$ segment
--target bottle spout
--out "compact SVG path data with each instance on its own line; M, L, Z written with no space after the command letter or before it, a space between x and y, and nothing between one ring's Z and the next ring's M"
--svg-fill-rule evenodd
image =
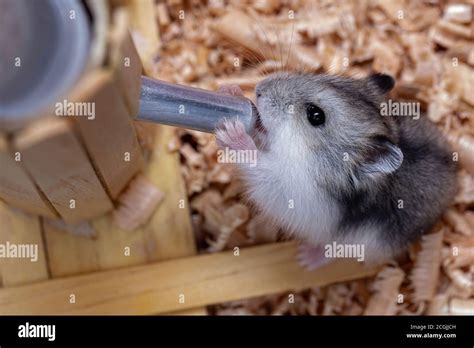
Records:
M142 76L142 82L139 112L136 119L157 123L196 130L211 133L215 131L217 125L225 119L229 120L237 117L244 125L247 132L251 132L254 128L256 120L256 109L253 103L248 99L244 97L230 95L223 93L209 91L202 89L179 85L157 80Z

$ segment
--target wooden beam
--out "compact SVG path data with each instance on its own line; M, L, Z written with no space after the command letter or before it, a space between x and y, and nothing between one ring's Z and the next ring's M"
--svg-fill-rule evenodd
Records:
M40 221L39 217L23 213L17 210L13 210L0 200L0 243L4 245L8 242L12 245L27 244L37 248L37 259L25 258L0 258L2 286L7 287L14 286L41 281L48 279L48 272L46 259L46 255L43 242Z
M65 221L72 223L91 218L101 214L111 209L112 204L89 161L88 157L68 121L57 117L53 117L35 122L17 134L14 140L14 146L22 155L22 163L54 207Z
M126 3L128 10L130 14L132 34L136 35L138 43L136 45L139 54L146 74L150 76L156 71L156 57L160 44L161 46L157 21L155 13L155 4L154 0L128 0Z
M79 128L81 137L94 164L96 169L103 180L113 200L115 200L131 179L135 175L143 168L144 163L134 127L128 111L114 79L112 71L97 70L88 74L81 82L71 99L76 102L86 102L95 107L95 118L77 117L72 118Z
M145 174L165 195L162 203L148 225L144 227L148 261L159 261L193 255L197 253L191 221L187 195L183 178L181 174L179 153L168 152L168 143L174 135L174 131L172 127L149 125L156 128L155 143L153 147L153 158L146 170ZM155 6L154 0L135 0L127 2L131 20L131 29L138 37L137 49L146 74L151 77L160 78L156 71L156 65L155 61L157 50L160 44L157 22L154 10ZM206 308L195 308L194 312L206 313Z
M47 247L49 268L51 273L52 278L81 274L100 270L97 251L95 247L96 241L93 239L75 235L57 226L50 224L45 220L43 220L43 226L45 241Z
M53 278L143 264L168 259L193 255L196 250L189 214L184 184L179 173L179 163L176 155L167 151L166 146L173 130L155 126L157 133L153 151L145 171L146 177L165 194L164 200L153 214L149 222L145 225L131 232L122 230L113 224L109 213L90 221L92 227L97 235L92 239L74 235L44 221L43 225L49 256L49 264ZM179 209L179 200L184 199L186 209Z
M76 99L85 98L96 102L96 116L98 120L84 120L80 125L81 134L92 158L96 160L96 169L100 172L104 182L109 188L111 195L116 196L127 182L142 166L142 158L137 145L134 126L131 120L135 115L138 108L141 76L141 63L128 31L128 16L125 10L113 8L113 27L108 38L109 42L107 72L92 72L76 89ZM51 276L54 278L147 263L147 256L143 229L131 232L124 231L113 225L109 214L105 214L94 219L90 223L96 234L94 238L86 238L69 233L62 228L44 222L45 239L48 248ZM125 162L122 152L127 151L127 143L130 148L130 162ZM131 61L124 61L127 57Z
M155 184L164 194L164 199L151 219L149 224L144 227L145 233L145 238L148 250L153 251L148 253L148 261L159 261L193 255L197 253L190 217L189 208L185 186L180 170L179 153L170 153L166 147L174 134L174 130L170 127L162 126L156 128L157 132L154 146L153 155L153 159L145 170L145 174L149 180Z
M126 104L129 114L132 119L138 114L140 100L142 67L141 61L131 37L128 29L129 15L125 8L119 8L114 11L113 18L113 28L110 35L109 64L114 74L114 79L117 83Z
M0 290L0 314L32 315L45 314L139 314L166 313L190 309L206 305L286 291L295 291L374 275L377 271L353 260L340 260L312 272L302 269L295 260L297 245L294 241L241 249L238 257L233 251L197 256L153 264L49 281L31 285ZM69 298L71 294L75 295L75 304L70 304Z
M16 153L9 145L6 136L0 134L0 197L10 205L23 209L31 213L45 216L53 218L58 216L57 215L50 203L41 194L22 166L21 165L21 152ZM18 161L14 159L17 157Z
M179 316L204 316L208 315L206 307L199 307L197 308L188 309L181 311L176 311L168 313L160 313L160 315Z
M147 251L143 227L133 231L125 231L114 225L113 225L111 216L108 214L92 221L92 225L97 232L97 236L94 247L97 251L99 266L101 270L107 270L122 267L128 267L147 263Z
M148 254L144 234L144 227L133 231L125 231L112 224L112 220L110 214L106 214L89 222L96 234L93 238L87 238L69 233L57 227L44 222L45 237L49 256L49 262L52 278L68 276L125 267L140 265L145 264L148 258Z
M186 193L179 166L179 154L168 152L167 145L173 133L171 128L149 124L151 131L156 133L153 149L145 169L145 174L165 195L164 200L153 214L148 224L132 232L124 231L113 225L109 214L94 219L91 224L97 234L94 239L90 239L79 237L45 224L45 231L48 248L51 273L53 278L100 270L106 270L177 257L193 255L196 250L189 214ZM153 46L157 46L154 36L146 33L152 33L157 31L154 13L146 10L153 2L149 0L141 0L128 3L128 8L134 21L139 26L132 29L141 35L148 37ZM179 208L181 198L184 203L185 209ZM146 59L146 50L141 52L142 59ZM129 248L129 253L124 253L124 248ZM123 28L121 24L120 32L124 34ZM123 21L123 13L118 20ZM112 58L112 65L116 64ZM136 14L142 17L135 18Z
M90 221L96 235L94 239L86 238L69 233L49 224L45 221L43 225L49 256L49 263L52 277L55 278L102 270L107 270L192 255L196 253L194 238L190 222L185 187L179 172L179 163L176 154L170 153L165 149L169 139L172 135L172 130L168 127L155 127L156 134L153 152L145 171L146 177L165 194L163 201L154 213L147 224L131 232L122 230L113 224L109 213ZM184 209L180 208L179 200L184 199Z

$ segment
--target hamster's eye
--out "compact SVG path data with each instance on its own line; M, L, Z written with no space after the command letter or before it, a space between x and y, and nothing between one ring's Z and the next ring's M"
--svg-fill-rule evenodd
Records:
M307 103L309 104L306 104L306 112L309 123L313 126L319 126L325 123L325 114L323 110L317 106L311 103Z

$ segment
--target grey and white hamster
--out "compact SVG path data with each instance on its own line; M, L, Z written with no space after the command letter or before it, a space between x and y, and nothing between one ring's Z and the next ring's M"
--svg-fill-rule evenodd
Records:
M394 86L394 78L383 74L373 74L364 79L303 73L276 73L260 82L256 87L256 101L259 117L254 134L247 134L239 121L228 121L216 130L216 137L220 146L236 150L257 150L257 165L239 164L248 197L268 218L296 238L315 246L323 246L332 243L365 245L365 260L378 263L395 256L432 227L450 203L456 193L456 166L446 141L434 125L422 117L418 119L411 117L381 116L380 110L387 94Z

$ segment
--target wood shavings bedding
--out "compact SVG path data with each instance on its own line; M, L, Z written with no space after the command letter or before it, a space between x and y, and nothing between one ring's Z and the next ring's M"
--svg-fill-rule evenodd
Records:
M225 84L238 84L251 99L255 85L269 72L285 69L348 74L355 77L365 76L369 71L376 70L393 74L397 81L392 97L417 101L430 119L445 133L460 162L459 192L452 206L434 229L412 248L373 278L357 280L294 293L290 292L211 306L210 313L218 315L277 315L446 314L472 314L474 306L473 281L474 217L474 24L472 20L473 1L410 1L406 0L346 1L263 0L251 1L227 0L189 1L170 0L157 2L157 19L163 44L155 67L162 79L214 90ZM179 151L191 209L192 220L201 252L211 252L281 240L281 231L263 220L257 211L243 198L244 185L229 166L217 162L217 147L212 135L179 129L168 147L169 151ZM185 19L179 17L179 11L185 9Z
M122 229L131 232L141 226L146 224L164 197L164 194L149 180L142 174L139 174L134 178L132 179L128 186L118 199L119 205L112 213L113 223Z
M421 242L421 250L418 252L416 261L411 273L410 278L413 289L413 302L418 303L424 301L428 301L434 296L438 282L441 259L441 252L443 237L443 231L441 231L436 233L423 236Z
M380 271L372 285L374 292L369 301L365 310L364 314L369 315L393 315L397 313L397 301L399 298L399 288L405 277L405 273L399 268L391 267L389 266Z

